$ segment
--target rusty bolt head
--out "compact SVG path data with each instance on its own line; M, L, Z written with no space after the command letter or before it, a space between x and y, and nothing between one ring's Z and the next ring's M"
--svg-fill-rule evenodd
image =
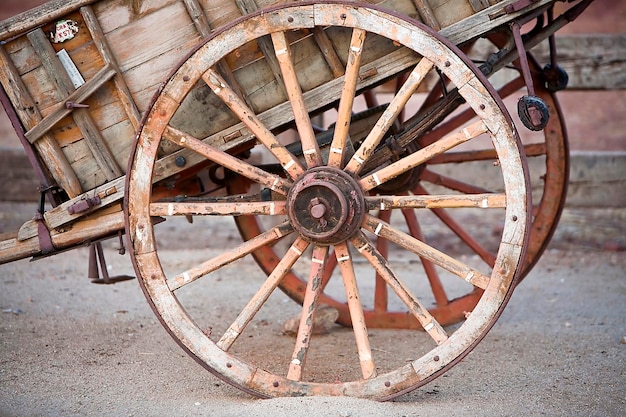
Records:
M187 162L185 157L183 156L179 156L175 158L175 163L177 167L183 167L185 166Z
M309 207L309 211L312 217L316 219L322 219L325 215L327 212L327 208L325 204L318 198L316 197L311 200L311 203Z

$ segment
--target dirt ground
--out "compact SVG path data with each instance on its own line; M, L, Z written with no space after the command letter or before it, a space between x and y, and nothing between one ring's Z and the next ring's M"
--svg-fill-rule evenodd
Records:
M108 286L90 284L86 276L87 249L80 249L34 262L20 261L0 266L0 416L146 416L169 415L192 416L497 416L623 416L626 405L626 258L623 251L603 250L609 228L614 242L621 246L626 235L625 210L567 210L555 239L534 270L517 289L499 321L485 339L462 362L431 383L388 403L346 398L305 398L255 399L222 382L196 363L168 336L149 307L136 280ZM293 341L280 333L280 324L296 310L296 304L278 291L274 296L277 307L264 314L255 325L266 326L266 332L253 340L257 355L270 357L275 348ZM253 280L255 264L230 272L221 278L233 285L219 287L210 305L201 299L199 307L228 312L233 303L257 287ZM160 253L166 265L177 265L197 255L197 245L175 227L168 229L173 237ZM338 341L346 331L338 326L321 339L329 348L318 361L330 364L344 354ZM110 242L105 244L111 274L134 274L128 256L117 256ZM403 342L405 334L391 332L379 351L393 350ZM228 241L231 237L226 226L211 230L210 239ZM4 219L25 211L24 205L3 205Z
M26 260L0 266L0 417L37 416L326 416L338 417L375 416L624 416L626 407L626 209L567 209L547 253L517 290L495 327L467 358L435 381L395 400L384 403L348 398L303 398L255 399L218 379L192 360L167 334L148 305L136 280L110 286L92 285L87 278L87 249L80 249L33 262ZM623 150L625 94L621 92L565 92L560 96L566 114L573 150ZM298 306L279 292L273 296L277 306L261 319L260 324L268 327L265 338L258 338L258 356L268 355L275 346L292 343L289 337L280 334L280 326ZM168 264L175 265L197 256L198 236L191 238L174 227L168 244L161 254ZM210 306L215 310L229 310L242 293L253 289L252 274L238 270L223 278L235 284L213 295L220 301ZM623 11L610 21L604 3L597 2L589 8L588 19L574 28L589 28L590 32L618 31L612 21L622 22ZM33 215L32 205L0 203L0 233L14 228ZM111 274L134 274L128 255L118 257L111 243L105 245ZM342 353L336 342L345 331L337 326L325 339L330 347L320 361L332 363ZM13 14L36 0L1 0L0 19ZM4 120L0 124L0 146L19 145ZM204 242L232 236L220 228L204 238ZM403 333L390 333L387 350L405 339ZM594 139L600 126L603 137Z

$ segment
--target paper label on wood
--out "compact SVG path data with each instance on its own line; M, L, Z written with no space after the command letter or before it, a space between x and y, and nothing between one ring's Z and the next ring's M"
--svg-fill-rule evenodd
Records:
M56 22L54 32L49 34L53 43L61 43L65 41L73 39L75 35L79 31L78 22L71 20L61 20Z
M85 81L78 69L65 49L63 49L56 53L58 57L66 71L76 89L85 83Z

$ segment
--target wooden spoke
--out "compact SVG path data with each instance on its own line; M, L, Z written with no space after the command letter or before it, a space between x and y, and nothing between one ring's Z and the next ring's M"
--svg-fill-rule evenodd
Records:
M328 256L325 263L324 268L321 285L323 290L325 289L329 282L332 277L334 271L337 267L338 263L336 256L331 252L331 256Z
M431 261L468 282L480 288L485 289L489 282L489 277L428 245L409 235L370 215L366 215L363 225L366 229L381 237L388 239L398 245Z
M287 194L290 185L288 181L276 175L269 173L246 162L238 158L209 145L194 137L178 130L168 125L164 137L177 144L200 154L206 158L226 168L266 187L285 195Z
M419 257L430 285L436 304L441 307L446 306L449 302L449 300L434 264L429 260L421 256ZM411 235L412 236L421 241L427 243L422 232L414 210L403 209L402 213L405 219Z
M291 246L289 251L285 255L254 296L250 300L236 319L225 332L218 342L216 343L218 347L225 351L229 349L252 319L264 304L280 282L280 281L302 255L310 243L299 237Z
M428 161L429 165L439 164L458 163L479 161L492 160L497 160L497 152L493 149L482 149L482 150L455 152L448 152L434 157ZM527 157L533 157L545 155L547 150L545 143L533 143L524 145L523 148Z
M323 289L322 284L322 280L324 272L324 267L328 254L328 246L316 246L313 251L311 262L311 268L304 299L302 306L302 311L294 350L290 364L287 378L298 382L301 378L313 331L313 323L315 311L318 306L318 298Z
M363 47L366 35L365 31L358 29L354 29L352 35L346 68L343 89L339 104L337 119L333 139L330 150L328 165L333 167L340 168L343 161L345 149L349 134L350 123L358 78Z
M388 307L388 289L387 284L383 276L377 271L375 281L374 306L374 311L387 311ZM377 251L386 259L388 259L388 251L389 241L385 239L377 239L376 246ZM391 211L387 210L380 210L377 217L383 222L390 223L391 215Z
M372 154L388 130L395 121L404 108L409 99L420 85L427 74L433 67L433 63L426 58L422 58L418 64L409 75L406 81L394 97L353 157L350 160L345 168L346 172L357 174L363 165Z
M287 221L251 239L242 243L235 248L225 252L211 259L168 280L168 286L170 291L174 291L202 277L251 253L259 248L275 242L287 235L293 232L293 228Z
M293 62L289 45L284 32L278 32L271 33L271 38L274 46L275 54L279 63L285 86L294 114L295 121L302 145L304 157L308 168L319 166L322 162L320 151L311 122L309 115L304 102L302 90L299 84Z
M283 215L287 214L285 201L270 201L266 202L159 202L150 204L150 216L205 215L229 216L250 215Z
M434 172L428 169L425 169L420 177L421 180L426 182L445 187L451 190L457 191L468 194L491 194L490 191L484 188L463 182Z
M368 191L409 170L418 166L431 158L472 139L486 132L487 129L482 120L478 120L460 131L450 135L433 144L428 146L413 153L361 179L359 182L363 189Z
M418 319L424 329L433 339L438 345L447 340L448 336L443 328L413 294L403 282L398 279L389 266L387 261L368 240L361 232L359 235L352 240L353 244L362 255L370 262L377 272L393 290L404 303L412 314Z
M376 371L373 359L366 327L362 304L361 305L352 259L346 242L335 246L335 253L341 272L343 280L353 328L362 374L364 379L369 379L376 376Z
M480 208L502 208L506 206L505 195L502 193L488 193L465 195L452 194L450 195L428 195L424 189L424 194L414 195L383 195L368 197L365 198L369 210L411 209L426 208L469 208L473 207Z
M277 139L271 132L259 119L256 115L213 68L209 68L203 75L203 79L206 83L213 91L250 130L256 137L277 159L285 170L292 178L296 178L303 173L304 169L296 157L289 152Z

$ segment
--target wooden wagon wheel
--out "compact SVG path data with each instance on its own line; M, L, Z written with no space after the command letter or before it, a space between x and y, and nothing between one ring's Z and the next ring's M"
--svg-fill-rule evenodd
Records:
M529 241L518 283L528 274L546 248L555 230L563 208L567 189L569 151L566 132L559 104L555 93L547 90L540 66L530 54L528 57L536 93L549 106L551 117L545 129L538 132L523 131L522 139L527 157L538 162L532 165L531 175L534 197L533 213ZM462 190L469 193L493 189L493 178L475 178L479 182L469 183L463 175L469 165L480 163L496 163L497 156L493 149L482 149L460 152L449 152L423 164L422 169L413 171L414 178L401 184L393 191L420 195L425 194L428 187L438 183L455 191ZM480 291L470 287L464 295L456 295L453 299L447 294L437 271L428 260L421 259L422 268L431 285L435 305L428 309L443 326L453 324L465 319L465 312L471 311L480 298ZM491 267L496 257L498 240L483 230L479 231L482 236L475 236L449 210L435 207L432 211L437 218L435 223L450 230L450 239L459 239L469 251ZM367 326L371 328L420 328L419 322L405 310L397 311L389 308L387 285L379 276L372 302L364 311ZM470 106L464 104L449 111L456 111L417 141L422 147L444 137L476 117ZM500 70L496 77L496 90L502 99L514 99L524 87L524 81L518 66L514 63L511 67ZM306 292L306 278L290 271L281 282L280 287L297 302L303 303ZM245 241L252 239L265 231L261 216L236 216L235 220ZM274 247L268 246L253 252L254 257L267 274L271 273L281 256ZM423 234L418 210L414 213L406 211L395 215L405 222L410 234L417 239L428 242L428 237ZM351 325L348 306L342 298L332 300L332 294L325 294L330 298L324 301L339 310L338 324ZM434 106L441 97L442 93L438 84L420 106L423 112L429 105ZM240 179L229 182L229 189L233 194L246 193L249 183ZM499 47L503 46L504 40L493 34L488 41ZM330 281L333 271L327 267L325 282ZM443 174L437 173L437 167L450 166ZM392 212L381 212L387 223ZM435 230L431 233L441 240L441 233ZM515 110L516 102L512 100L509 106ZM380 105L383 100L376 100L376 105ZM428 169L429 162L434 169ZM490 228L499 226L488 224Z
M425 384L459 361L481 340L497 319L510 295L527 242L529 219L528 179L521 146L503 104L473 64L458 50L425 26L369 5L328 1L321 3L299 2L261 11L218 31L180 66L159 94L146 117L135 148L127 184L127 229L133 262L145 294L161 322L180 345L209 370L233 385L260 396L301 395L340 395L388 399ZM494 267L474 267L463 259L455 259L380 218L380 212L423 208L498 210L503 226ZM368 167L380 156L380 145L401 110L427 73L439 70L479 116L476 121L455 131L433 144ZM280 107L297 123L303 158L298 158L275 138L266 119L254 112L215 69L217 62L231 53L236 54L269 35L279 64L290 108ZM333 30L348 31L348 58L341 86L322 95L328 105L339 99L338 120L327 158L323 156L309 119L312 97L300 86L293 58L296 45L288 41L297 29L323 28L332 36ZM502 177L503 190L498 193L418 195L379 195L375 190L453 148L484 137L492 144L499 161L490 174ZM368 52L369 41L381 39L416 52L422 58L354 154L349 154L348 130L355 91L365 77L358 63ZM188 238L197 241L202 231L213 234L210 246L201 249L200 262L189 265L182 259L167 263L157 248L158 218L172 219L192 215L207 215L210 224L222 225L221 219L232 216L287 216L287 220L250 240L232 244L232 239L217 236L218 227L210 232L195 224ZM172 144L194 152L196 162L210 161L259 185L259 191L202 198L152 199L152 185L163 178L171 157L161 155ZM420 294L411 288L414 277L412 261L424 257L446 273L446 278L479 289L480 299L461 326L446 330L428 311ZM200 140L174 123L183 102L200 86L208 86L214 96L254 135L255 143L244 132L215 140ZM406 330L378 333L367 328L359 289L367 285L359 273L363 269L374 269L425 331ZM275 290L292 269L305 268L309 277L296 338L275 336L276 329L260 312L269 311L288 314L289 306L274 300ZM329 300L324 291L325 269L337 261L353 330L340 330L324 336L313 336L315 312ZM259 271L253 276L247 255L273 245L290 234L296 237L268 276ZM248 162L246 149L254 144L272 154L282 168L282 174ZM232 289L230 299L216 299L215 289L220 284ZM375 236L394 246L385 257L376 246ZM271 341L263 349L264 335L269 332ZM326 349L334 360L317 356Z

